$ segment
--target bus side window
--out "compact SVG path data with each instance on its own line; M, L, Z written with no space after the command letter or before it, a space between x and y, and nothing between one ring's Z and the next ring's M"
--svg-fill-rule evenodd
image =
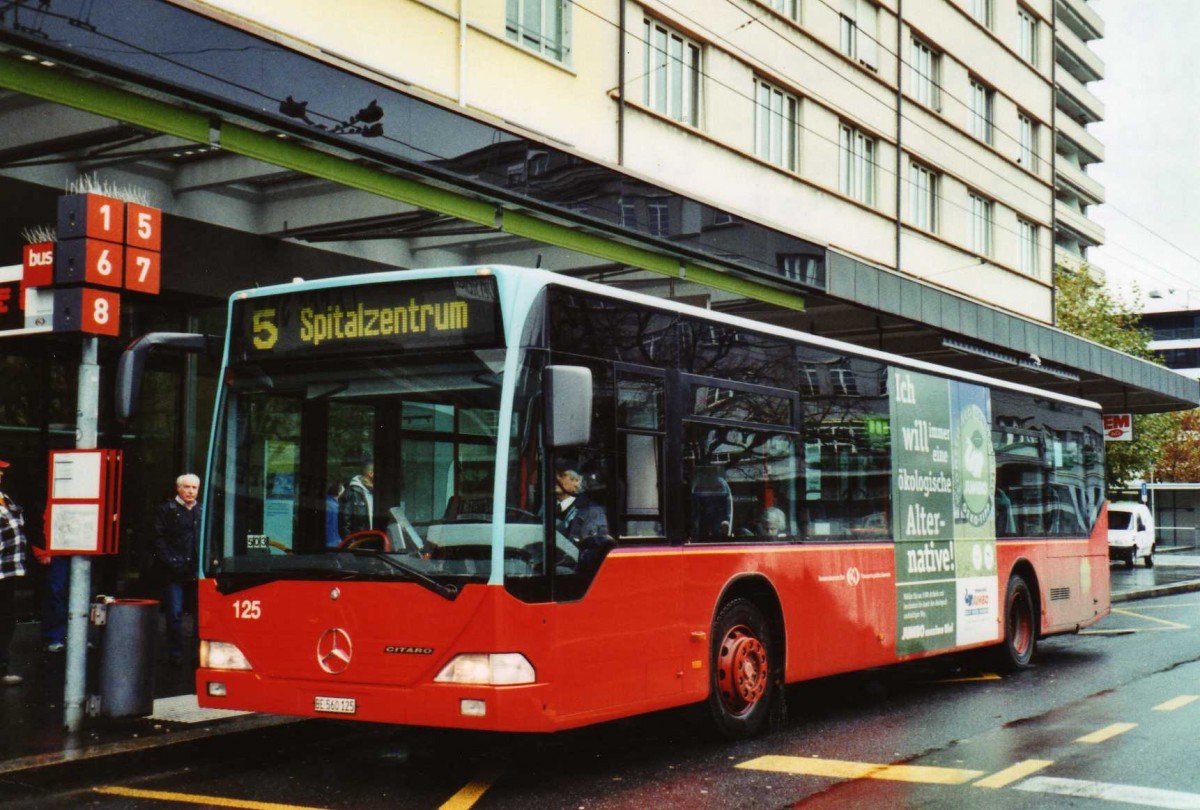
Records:
M629 433L624 435L625 465L625 488L620 535L625 537L636 536L659 536L663 534L662 528L660 496L662 478L660 440L655 436Z
M618 434L618 450L622 457L619 466L623 474L617 478L616 504L619 511L617 533L620 538L665 536L663 510L663 451L665 435L664 382L663 375L639 368L635 369L618 365L617 370L618 407L617 412Z

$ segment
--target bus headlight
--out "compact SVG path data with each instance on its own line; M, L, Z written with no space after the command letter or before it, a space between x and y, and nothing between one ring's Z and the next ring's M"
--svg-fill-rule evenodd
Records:
M532 683L537 679L532 665L522 654L514 653L505 654L461 654L453 658L436 676L435 682L446 683L492 685L508 685Z
M236 645L227 642L202 640L200 644L200 666L204 668L230 670L250 670L251 666L242 652Z

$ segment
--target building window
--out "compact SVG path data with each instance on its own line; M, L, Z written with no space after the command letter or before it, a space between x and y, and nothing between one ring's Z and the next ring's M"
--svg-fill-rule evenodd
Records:
M669 202L664 199L656 199L647 202L648 224L649 233L654 236L668 236L670 232L670 219Z
M910 206L912 225L933 232L937 232L939 221L938 191L939 179L937 173L914 161L910 166Z
M969 247L975 252L985 256L990 256L992 251L993 212L993 204L991 200L970 193L969 215L970 219Z
M849 125L841 125L839 170L840 176L839 188L842 193L868 205L875 205L875 167L874 163L875 147L875 140Z
M638 227L636 203L621 198L619 205L621 227L636 231Z
M878 8L868 0L841 0L840 39L839 47L842 53L874 70L878 64L878 47L877 43L878 23Z
M644 21L643 40L643 88L645 103L652 109L682 123L698 126L700 59L700 46L660 23L648 19Z
M813 287L824 288L825 284L824 264L819 257L803 254L780 254L777 256L779 272L786 279Z
M1018 116L1019 126L1019 154L1018 161L1021 165L1034 172L1038 171L1037 158L1038 125L1028 116L1020 112Z
M941 55L923 42L914 37L911 42L910 65L910 86L913 97L919 102L936 110L940 110L940 77Z
M1038 244L1038 227L1032 223L1019 218L1018 222L1019 228L1020 251L1019 268L1021 272L1032 277L1039 277Z
M967 7L970 14L979 22L988 28L992 28L992 0L967 0Z
M1023 8L1018 8L1019 34L1019 46L1018 50L1021 57L1036 68L1038 61L1037 56L1038 44L1037 40L1038 26L1037 20L1030 12Z
M507 0L506 29L508 38L549 58L563 63L567 60L570 50L570 0Z
M760 80L756 80L755 131L755 155L780 167L795 171L796 167L798 108L797 98Z
M975 79L971 79L970 86L970 105L971 135L988 144L993 144L993 115L994 91Z
M799 20L799 13L798 0L762 0L760 1L782 15L793 20Z

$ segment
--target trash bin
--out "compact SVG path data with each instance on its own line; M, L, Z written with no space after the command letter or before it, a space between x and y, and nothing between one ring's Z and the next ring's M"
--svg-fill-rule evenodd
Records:
M100 628L99 683L99 715L108 718L145 716L153 713L154 684L154 657L159 601L146 599L121 599L99 596L93 606L93 620Z

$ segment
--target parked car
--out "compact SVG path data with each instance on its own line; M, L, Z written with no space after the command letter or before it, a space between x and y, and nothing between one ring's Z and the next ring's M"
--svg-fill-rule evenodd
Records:
M1144 504L1136 502L1111 502L1108 511L1108 540L1110 560L1123 560L1127 567L1133 568L1138 557L1142 557L1147 568L1153 567L1153 554L1156 542L1153 516L1149 508Z

